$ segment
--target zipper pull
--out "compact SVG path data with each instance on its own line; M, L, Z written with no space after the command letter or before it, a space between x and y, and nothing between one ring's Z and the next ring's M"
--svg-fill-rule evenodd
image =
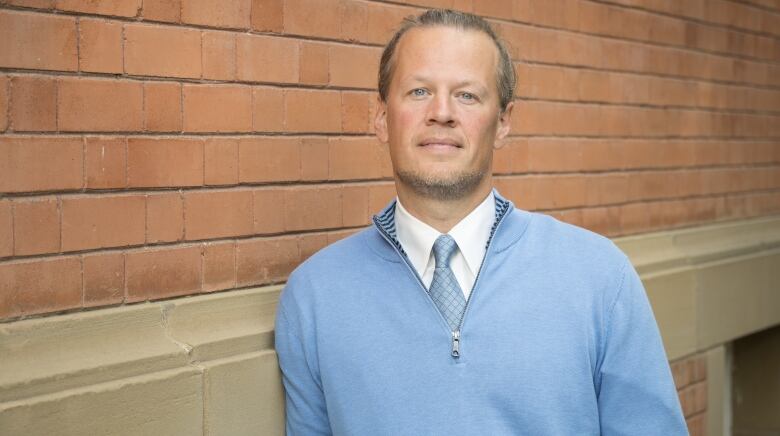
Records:
M459 349L460 336L460 332L461 331L457 330L452 332L452 350L451 354L453 358L459 358L460 354Z

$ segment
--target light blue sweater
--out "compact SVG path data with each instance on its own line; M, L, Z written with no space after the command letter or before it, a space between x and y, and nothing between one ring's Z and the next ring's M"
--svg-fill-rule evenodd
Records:
M606 238L539 214L518 210L497 194L497 220L458 333L453 333L434 305L395 237L392 202L375 220L375 225L320 251L295 270L281 296L276 323L276 345L286 391L287 436L309 435L683 435L687 432L659 333L641 282L626 257Z

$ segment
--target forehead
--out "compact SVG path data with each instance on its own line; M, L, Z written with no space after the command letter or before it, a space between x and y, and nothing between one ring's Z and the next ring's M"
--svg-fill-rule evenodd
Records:
M476 80L493 89L495 84L498 61L498 50L490 37L483 32L475 30L466 30L445 26L414 28L406 32L400 40L396 51L394 75L398 81L402 82L422 77L435 81L444 80Z

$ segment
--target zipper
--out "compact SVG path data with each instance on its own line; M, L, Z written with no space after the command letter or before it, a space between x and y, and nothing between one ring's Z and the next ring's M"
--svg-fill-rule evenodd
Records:
M485 255L483 258L477 273L474 284L467 300L465 304L463 313L456 330L452 332L452 357L456 359L460 357L460 333L471 301L478 287L480 278L496 233L504 218L508 211L506 208L498 218L492 231L486 247Z
M480 278L494 238L509 209L505 208L498 218L491 232L486 248L485 255L482 260L473 286L468 298L465 303L464 310L456 330L451 331L451 356L455 359L460 358L460 332L471 301L478 286ZM409 263L408 258L401 251L400 243L395 243L396 239L389 235L382 225L378 221L377 215L372 218L375 226L383 237L393 248L416 279L426 296L428 300L446 326L447 322L431 298L428 291L419 275Z
M460 338L460 329L459 329L452 332L452 349L451 354L453 358L459 358L460 356L459 346Z

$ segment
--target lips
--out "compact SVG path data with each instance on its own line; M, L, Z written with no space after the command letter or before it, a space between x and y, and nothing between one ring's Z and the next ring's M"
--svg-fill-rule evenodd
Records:
M424 147L428 146L437 147L451 147L462 148L462 146L459 142L454 140L450 138L428 138L422 141L421 141L419 145Z

